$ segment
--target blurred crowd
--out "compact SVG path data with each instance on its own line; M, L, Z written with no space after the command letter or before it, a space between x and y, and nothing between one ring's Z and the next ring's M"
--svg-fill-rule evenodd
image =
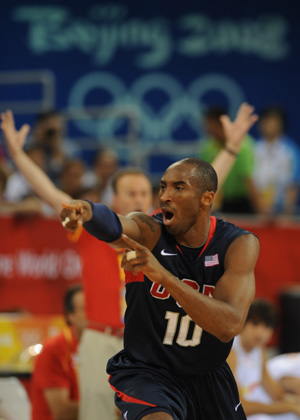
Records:
M226 181L218 193L214 206L214 211L222 213L261 215L272 218L278 216L298 216L300 209L300 148L296 141L288 137L287 116L285 110L278 105L270 105L260 110L258 123L256 129L258 138L247 135L234 165ZM26 143L25 150L32 160L43 169L56 186L74 198L88 196L92 201L101 202L111 207L113 195L112 178L121 167L120 158L114 149L102 148L96 151L92 164L88 164L82 157L82 153L66 135L66 124L62 114L57 111L50 111L38 115ZM52 214L51 208L37 198L22 174L17 171L9 159L2 142L0 152L0 214L6 214L31 211L46 214ZM206 109L202 117L204 137L199 139L198 157L211 163L225 144L225 137L219 116L227 113L226 108L216 105ZM158 186L153 184L153 210L159 208L157 197Z

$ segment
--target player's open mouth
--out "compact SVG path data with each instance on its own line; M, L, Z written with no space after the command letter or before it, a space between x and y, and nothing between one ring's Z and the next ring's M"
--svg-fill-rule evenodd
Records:
M173 213L169 211L164 210L163 213L163 221L164 225L170 225L174 217L174 213Z

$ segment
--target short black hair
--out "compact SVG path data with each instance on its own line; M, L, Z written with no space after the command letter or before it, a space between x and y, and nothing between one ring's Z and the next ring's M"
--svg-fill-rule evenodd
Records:
M228 111L225 107L217 105L213 105L215 106L211 106L205 109L203 114L205 119L209 119L216 120L220 122L220 116L223 115L227 115Z
M50 118L55 117L62 117L62 113L59 111L55 109L49 109L51 110L43 111L37 114L35 121L35 125L36 125Z
M75 308L74 307L74 303L73 298L75 294L82 291L83 289L81 284L75 284L66 289L63 302L64 306L63 306L65 318L66 318L68 324L68 320L67 318L68 314L73 313Z
M257 325L261 323L270 328L275 329L278 324L278 316L277 311L275 307L272 303L265 299L258 298L254 300L254 301L250 307L247 317L246 322L250 322L255 325Z
M269 105L262 108L259 114L260 121L261 121L266 118L275 116L276 117L280 120L284 131L286 132L288 123L287 118L287 114L285 110L280 106L275 104L271 105Z
M195 167L195 175L197 183L199 187L200 192L203 193L207 191L211 191L216 192L218 187L218 181L217 174L215 170L210 163L204 160L197 158L192 157L190 158L185 158L177 162L179 163Z

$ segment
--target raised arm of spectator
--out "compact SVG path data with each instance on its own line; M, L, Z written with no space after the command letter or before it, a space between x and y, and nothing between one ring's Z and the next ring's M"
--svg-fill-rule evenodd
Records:
M219 187L223 184L230 170L233 165L240 150L243 140L250 129L258 119L258 115L254 114L254 107L246 103L242 103L237 113L235 120L231 121L227 115L222 115L221 120L226 138L226 143L224 147L212 163L212 165L216 171L218 176L218 181Z
M50 205L58 214L61 210L61 203L71 201L72 197L60 190L55 186L49 178L27 155L24 151L23 148L25 141L30 129L29 125L26 124L22 126L20 130L16 130L13 113L9 110L1 114L1 126L4 136L10 155L18 169L25 177L37 195Z

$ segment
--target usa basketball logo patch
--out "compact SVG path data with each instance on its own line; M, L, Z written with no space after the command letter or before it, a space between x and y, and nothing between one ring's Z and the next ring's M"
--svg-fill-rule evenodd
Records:
M219 259L218 254L215 254L211 256L205 256L205 260L204 263L205 267L209 267L219 265Z

